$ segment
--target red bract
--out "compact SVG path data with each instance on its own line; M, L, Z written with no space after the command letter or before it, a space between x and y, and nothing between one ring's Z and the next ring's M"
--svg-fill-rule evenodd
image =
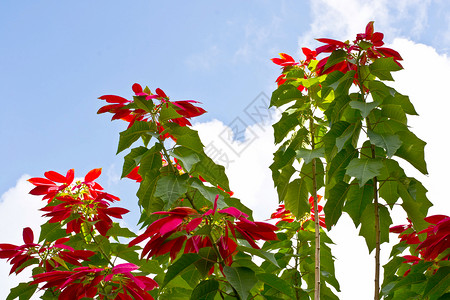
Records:
M277 226L280 222L284 221L285 222L292 223L295 219L295 217L290 211L285 209L285 205L283 204L281 204L274 213L271 214L271 219L280 219L276 224Z
M420 243L417 249L424 258L426 260L435 260L442 254L450 248L450 217L443 215L436 215L425 218L425 222L426 221L432 224L426 229L418 233L427 233L427 237L424 241ZM444 257L440 257L440 260L450 260L450 253L447 253Z
M405 241L406 243L411 245L420 243L420 241L415 230L414 230L411 222L408 218L409 223L405 225L401 225L390 227L389 231L393 233L400 233L399 238L401 238L401 241Z
M123 214L130 212L124 208L114 207L116 208L109 207L111 202L121 200L117 197L102 191L101 185L94 181L101 175L101 168L90 170L86 175L83 182L78 182L75 186L70 186L74 177L74 173L73 169L69 170L65 177L58 173L51 171L45 173L46 178L31 178L29 181L37 186L30 193L44 195L44 199L49 199L49 204L40 210L47 212L43 215L50 218L49 223L54 223L58 222L65 223L68 218L72 218L67 222L66 231L68 233L72 232L79 233L83 222L93 222L95 227L101 234L105 236L107 232L112 226L112 221L110 217L113 217L121 219ZM54 181L62 183L60 187ZM37 188L40 192L36 193Z
M49 203L54 197L59 192L63 190L73 183L74 175L74 169L70 169L65 176L62 175L54 171L49 171L44 173L45 178L41 178L37 177L28 179L29 182L36 186L35 188L30 191L30 195L44 195L43 200L48 200Z
M134 180L137 182L141 182L142 181L142 177L138 174L139 168L139 166L137 166L127 175L125 176L128 178Z
M314 199L313 195L309 198L309 202L311 206L311 216L310 218L314 223L315 219L314 200ZM325 215L323 214L319 214L319 225L324 228L326 228L325 219ZM319 205L318 206L318 213L322 212L323 210L323 206ZM318 200L317 202L320 202L322 198L322 196L317 194Z
M155 90L155 94L152 94L148 88L143 89L141 85L135 83L132 87L133 92L144 101L150 101L152 106L154 105L152 101L155 100L159 100L161 104L155 104L153 113L159 113L161 110L166 109L170 106L180 115L180 117L167 120L165 121L176 123L182 126L191 126L189 119L204 114L205 110L193 104L194 103L200 103L193 100L184 100L171 102L165 92L158 88ZM154 122L153 117L145 110L131 106L134 102L118 96L106 95L98 98L114 104L104 106L98 110L98 114L109 112L114 114L111 120L120 119L130 123L128 127L130 127L137 121ZM157 126L159 133L164 131L163 127L157 122ZM161 136L162 139L173 136L166 134Z
M10 274L14 272L17 274L21 272L24 268L20 268L25 262L36 257L37 250L40 245L33 243L33 234L32 229L28 227L23 229L23 240L25 244L21 246L18 246L10 244L0 244L0 258L5 259L12 265L11 269Z
M63 238L59 239L51 246L46 244L45 246L33 243L33 232L29 227L23 229L23 239L25 243L24 245L20 246L9 244L0 244L0 257L8 260L12 266L11 269L10 274L14 272L17 274L21 272L27 265L24 267L20 267L26 262L31 259L38 259L38 264L45 267L47 271L52 270L61 265L61 260L71 264L81 266L80 261L87 261L89 257L93 256L95 252L84 250L75 250L71 247L64 244L65 242L69 241L69 238Z
M143 250L141 254L141 258L146 256L150 257L154 255L157 256L170 252L171 259L174 259L180 250L186 238L185 236L181 236L174 239L168 239L172 234L183 231L189 219L189 216L199 216L197 211L188 207L178 207L168 212L158 212L154 213L163 215L167 214L168 216L157 220L147 227L146 231L142 234L134 239L129 244L130 247L150 238Z
M317 39L318 41L327 44L316 49L317 54L324 53L330 53L336 50L341 49L347 52L347 58L343 61L341 61L326 69L324 68L328 60L328 56L320 60L316 68L318 74L327 74L335 71L339 71L345 73L352 70L358 70L354 62L357 57L359 58L359 63L362 65L366 64L370 60L374 61L375 60L382 57L392 57L394 61L401 67L403 66L398 62L402 59L399 53L392 49L380 47L384 45L383 39L384 35L380 32L374 32L373 21L368 23L364 33L357 34L355 41L352 44L348 42L343 42L331 39ZM354 83L358 85L358 76L356 73Z
M126 297L132 296L136 299L153 299L147 292L158 286L156 282L152 279L144 276L135 276L130 272L139 268L131 263L127 263L115 266L111 269L107 269L94 267L82 267L76 268L72 271L54 271L33 275L35 280L30 284L45 283L42 289L52 288L56 291L60 291L59 300L74 299L93 298L98 294L99 286L103 288L108 285L112 286L111 292L119 292L119 296L115 299L133 299Z
M296 62L295 61L290 55L283 53L279 53L279 56L282 58L274 58L270 59L276 64L284 67L287 66L291 66L299 64L300 63Z
M275 213L272 213L271 218L272 219L281 219L276 223L277 225L282 221L290 223L294 222L296 219L294 215L288 210L286 209L284 204L280 204ZM310 214L298 221L301 222L301 228L303 231L303 223L307 221L308 220L315 221L314 211L314 198L312 195L309 199L310 207L311 205ZM320 214L322 215L319 215L319 225L324 228L326 228L325 219L325 218L324 214ZM318 205L318 211L319 213L323 211L323 207L320 205ZM322 195L318 195L318 203L322 199Z
M202 248L207 247L211 247L215 244L224 262L229 265L232 261L232 257L236 251L237 243L229 237L230 231L234 238L241 238L247 240L252 247L259 249L255 242L257 240L275 240L277 237L274 231L278 229L276 226L266 223L249 221L247 215L234 207L230 207L217 211L217 206L218 194L214 203L213 209L209 209L204 214L199 214L196 210L189 207L179 207L167 212L158 212L154 214L169 215L157 220L147 227L145 232L130 242L129 246L135 245L145 240L150 239L145 245L140 257L151 257L169 253L171 258L174 260L182 248L185 244L184 253L196 253ZM223 233L217 241L213 242L209 236L199 236L195 235L198 228L203 228L202 224L213 226L214 230Z

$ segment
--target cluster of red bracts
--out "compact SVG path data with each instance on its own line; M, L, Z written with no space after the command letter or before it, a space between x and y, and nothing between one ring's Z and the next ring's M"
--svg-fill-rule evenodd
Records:
M413 265L418 263L422 260L428 261L445 260L450 260L450 253L445 253L450 247L450 217L445 215L435 215L424 218L425 221L431 224L428 228L417 233L413 228L410 220L408 218L409 224L390 227L390 232L400 234L399 237L408 244L413 245L418 245L415 251L419 254L417 256L411 255L402 256L406 259L403 263L412 263ZM422 243L418 238L418 234L422 234L425 233L428 235ZM408 270L404 275L406 276L410 270Z
M47 289L52 287L61 292L58 299L62 300L69 299L76 299L93 298L98 295L98 291L102 289L105 285L112 285L112 294L116 294L115 299L124 300L128 300L132 299L139 300L152 300L153 298L147 292L159 286L153 279L143 276L134 276L131 272L137 270L139 267L131 263L118 264L112 268L81 267L73 269L72 271L54 271L34 275L34 280L31 284L45 283L42 288ZM101 294L99 299L106 299Z
M284 72L288 68L293 66L300 65L301 68L305 69L309 65L310 61L316 59L317 52L304 47L302 50L303 53L306 57L306 59L300 63L295 61L290 55L283 53L279 53L281 58L275 58L271 59L274 63L279 65L283 67L283 73L276 80L278 86L284 84L287 80L286 75ZM297 89L300 91L307 89L302 85L300 84ZM304 78L307 79L307 75L305 73Z
M174 260L184 246L184 253L198 253L201 248L208 247L217 246L222 261L227 265L231 265L233 256L236 252L237 244L237 239L245 239L253 248L260 249L255 241L260 240L277 240L276 232L277 226L262 222L255 222L248 219L248 215L233 207L217 210L217 196L213 208L201 214L195 209L188 207L178 207L167 212L158 212L154 213L167 216L157 220L147 227L146 231L130 242L129 246L133 246L147 239L151 239L145 245L140 257L148 257L157 256L169 253ZM222 233L216 241L212 240L210 235L195 235L196 230L204 226L211 226L213 230L217 230Z
M398 52L390 48L380 47L384 45L383 39L384 35L380 32L374 32L373 22L368 22L364 33L357 34L356 38L352 43L339 41L334 39L322 38L317 40L325 45L319 47L314 51L307 48L301 48L306 58L301 64L297 62L290 56L284 53L280 53L280 58L272 58L273 62L283 67L283 72L289 67L300 65L303 69L308 66L309 62L321 53L331 53L336 50L343 49L348 53L348 58L325 69L329 57L325 57L317 63L315 72L319 75L328 74L334 71L338 71L345 73L352 70L356 71L357 67L354 63L355 57L352 55L354 51L361 51L360 64L364 65L370 60L374 61L379 58L386 57L392 57L394 61L402 68L401 62L402 58ZM285 72L276 79L278 86L282 85L287 81ZM358 45L362 42L366 42L372 45L364 50ZM359 76L355 73L355 82L356 84ZM298 88L302 92L304 88L301 84Z
M347 59L332 66L326 69L324 69L329 57L324 58L319 61L316 68L318 74L327 74L337 70L345 73L352 70L356 71L357 67L353 62L354 58L352 55L352 51L361 51L360 64L362 65L366 64L369 60L375 60L382 57L392 57L394 61L401 67L402 67L399 61L403 59L398 52L390 48L380 47L384 45L383 38L384 37L383 33L378 32L374 32L373 21L368 23L364 33L357 34L356 40L352 44L330 39L317 39L318 41L327 44L316 49L317 55L324 53L331 53L338 49L343 49L349 54ZM364 51L363 52L359 44L362 41L373 44ZM357 79L357 75L355 75L355 79Z
M295 222L296 218L290 211L286 209L284 204L280 204L276 211L277 212L272 213L271 218L272 219L281 219L275 224L277 225L282 221L290 223ZM311 207L311 208L308 220L315 221L314 198L312 195L309 199L309 203ZM326 215L323 214L319 215L319 225L324 228L326 228L325 220L325 216ZM319 205L318 206L318 211L320 214L323 210L323 206ZM318 195L318 203L322 199L322 195ZM303 223L300 225L302 225L300 229L303 230ZM307 220L303 220L303 222L305 221Z
M101 169L93 169L86 174L84 181L72 186L74 175L74 170L70 169L65 176L53 171L49 171L44 174L45 178L32 178L27 181L37 186L29 193L33 195L43 195L43 199L47 200L49 204L40 210L47 212L43 215L50 218L49 223L64 222L70 218L66 225L66 233L70 232L79 233L84 222L90 222L95 223L94 226L101 235L105 236L107 232L112 226L113 221L110 217L122 219L122 215L130 212L126 209L118 207L109 207L112 202L121 200L117 197L102 191L101 185L94 181L101 175Z
M61 260L72 265L82 266L80 261L87 261L89 257L95 255L95 252L86 250L75 250L71 247L65 244L70 238L63 238L56 240L52 246L44 246L33 242L34 238L33 231L28 227L23 229L23 240L25 244L20 246L9 244L0 244L0 258L5 259L12 265L10 274L14 272L17 274L27 267L26 262L32 259L39 259L39 264L45 268L47 272L51 271L61 265ZM26 267L21 267L24 263Z
M189 119L202 115L206 112L204 109L193 104L194 103L201 103L193 100L171 101L164 91L158 88L155 90L155 94L151 93L146 87L145 91L140 84L134 83L132 89L136 96L141 97L145 97L145 101L160 100L159 104L155 106L155 111L169 107L170 104L181 117L169 119L169 122L177 123L181 126L191 126ZM104 95L98 98L104 100L109 104L100 108L97 113L99 114L108 112L113 114L112 120L121 119L129 123L129 128L133 125L135 121L140 121L153 122L148 112L142 109L129 107L133 102L133 100L128 100L122 97L114 95ZM161 124L157 122L158 133L163 133L164 129ZM170 134L166 133L161 136L162 140L169 137L173 138Z

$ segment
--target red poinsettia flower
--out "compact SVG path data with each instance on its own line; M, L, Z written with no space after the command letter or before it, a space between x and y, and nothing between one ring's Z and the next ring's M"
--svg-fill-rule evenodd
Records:
M30 191L30 195L44 195L43 200L48 200L49 203L54 197L57 193L63 190L69 186L73 182L74 178L74 169L70 169L65 176L61 175L61 174L54 171L49 171L44 173L45 178L36 177L28 179L29 182L36 186L35 188Z
M272 219L281 219L276 223L277 225L282 221L290 223L295 222L296 218L290 211L286 209L284 204L280 204L275 213L272 213L271 218ZM310 213L306 217L301 219L302 225L300 229L304 230L303 229L303 223L308 220L315 221L314 208L314 198L312 195L309 199L310 207L311 205ZM325 219L324 213L319 215L319 225L324 228L326 228ZM318 212L320 213L323 211L323 207L320 205L318 205ZM320 195L318 195L318 203L323 197Z
M427 237L424 241L420 243L417 249L424 258L425 259L431 261L436 259L440 255L450 248L450 217L445 215L435 215L424 218L424 220L431 224L428 228L418 233L427 233ZM448 254L439 259L443 260L450 260L450 253L446 253Z
M71 271L54 271L33 275L35 280L29 284L34 284L45 283L43 289L53 288L60 293L58 300L73 299L93 298L97 295L100 288L102 289L111 282L111 291L119 294L115 299L132 299L130 295L137 299L153 299L147 292L158 286L156 282L152 279L144 276L134 276L131 272L139 268L135 265L130 263L126 263L115 266L111 269L106 269L92 266L75 268Z
M254 242L257 240L275 240L277 237L274 231L278 229L276 226L266 223L249 221L247 215L234 207L229 207L221 210L217 210L217 204L218 196L217 194L213 207L202 214L189 207L178 207L167 212L159 212L154 214L168 215L152 223L143 234L139 236L130 242L129 246L135 245L145 240L150 239L145 245L141 254L141 257L159 256L168 252L174 260L184 245L185 245L184 253L197 253L201 248L208 247L212 247L213 243L208 236L199 236L195 235L195 231L203 224L208 224L216 226L224 233L215 244L224 262L228 265L232 263L232 258L236 251L237 243L234 241L238 238L247 240L252 247L259 249L259 246ZM229 235L230 231L234 240Z
M317 56L317 52L309 49L310 48L303 47L302 50L303 53L306 57L304 64L307 66L311 60L315 60Z
M416 232L413 228L413 226L410 219L406 219L408 220L408 224L404 225L401 225L390 227L389 231L393 233L400 233L399 238L401 238L401 241L405 241L408 244L419 244L420 242ZM406 231L410 228L409 232Z
M43 246L32 242L34 239L33 231L28 227L23 229L23 239L25 244L21 246L18 246L10 244L0 244L0 257L8 260L12 266L11 269L10 274L14 272L17 274L19 273L28 266L26 262L31 259L39 259L39 265L45 267L47 271L52 270L60 266L62 260L73 265L81 266L80 261L86 261L95 254L95 252L86 250L75 250L71 247L63 244L70 240L67 238L62 238L55 241L53 245L47 245ZM41 258L45 256L45 260Z
M48 199L49 205L41 209L45 212L44 216L50 217L49 223L54 223L59 222L63 223L70 217L71 220L66 223L66 233L72 232L79 233L83 222L93 222L95 227L101 235L106 235L107 231L112 227L112 221L110 217L120 218L129 211L123 208L117 207L109 207L112 202L121 200L118 197L102 191L101 185L94 181L101 175L101 168L91 170L87 173L83 181L71 187L74 177L74 169L68 171L65 177L58 173L53 171L49 171L44 174L46 178L32 178L28 180L37 186L29 193L35 195L44 195L43 199Z
M280 219L276 224L277 226L280 222L284 221L285 222L292 223L294 220L295 222L295 217L290 211L285 209L285 205L283 204L281 204L274 213L271 214L271 219Z
M357 70L356 66L353 62L355 58L352 52L356 51L359 52L360 58L360 63L365 64L370 60L375 60L382 57L392 57L394 61L401 67L403 66L398 62L402 59L399 53L392 49L382 47L384 44L383 40L384 36L382 32L374 32L373 21L368 23L364 33L357 34L356 39L352 44L348 42L343 42L331 39L317 39L318 41L327 44L319 47L316 50L317 55L321 53L330 53L338 49L344 49L348 54L347 59L325 69L324 68L328 61L328 57L321 59L317 65L316 68L318 74L327 74L337 70L345 73L352 70ZM361 41L368 42L373 46L368 47L364 47L364 51L360 45ZM356 73L354 83L358 85L358 76Z
M290 55L283 53L279 53L279 56L282 58L271 58L272 62L283 67L288 66L298 65L299 63L294 60Z

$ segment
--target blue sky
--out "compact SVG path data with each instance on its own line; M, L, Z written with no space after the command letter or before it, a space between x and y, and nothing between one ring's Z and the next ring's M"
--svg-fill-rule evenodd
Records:
M410 95L424 121L417 121L417 130L422 130L432 154L427 158L431 167L429 182L438 190L439 175L450 163L436 160L444 146L428 132L430 124L445 126L444 122L437 124L435 115L441 113L430 110L431 100L448 107L449 97L438 94L432 99L427 84L417 84L436 77L445 84L450 76L442 65L449 65L450 43L450 4L447 0L371 1L356 0L274 1L231 1L223 2L201 1L74 1L23 1L1 0L0 5L0 88L2 103L0 162L4 175L0 177L0 208L11 215L14 207L6 203L10 196L27 197L13 189L30 188L23 184L23 175L40 176L47 170L64 172L73 167L80 178L92 168L103 167L104 173L100 181L112 193L122 197L124 207L136 209L135 184L117 180L121 170L122 156L115 156L119 132L125 128L125 123L109 121L109 116L95 114L102 103L96 98L104 94L115 94L127 97L132 95L131 86L135 81L153 89L160 87L174 100L191 99L201 101L208 113L199 118L197 127L205 129L202 137L210 142L237 117L245 116L244 109L262 92L270 96L280 69L269 60L283 51L299 58L301 46L318 47L313 38L326 37L349 40L363 30L368 21L375 20L375 30L384 32L386 43L398 45L404 58L410 57L410 62L399 81L404 93ZM256 132L260 140L247 149L246 155L235 157L229 174L245 181L247 170L266 172L272 152L270 130ZM264 195L267 207L276 207L274 195L257 185L239 186L238 180L234 188L243 201L256 206ZM27 226L26 214L17 216L17 227ZM259 128L252 119L242 117L255 133ZM418 72L426 67L431 69L423 80L418 80ZM271 186L270 174L260 180L267 188ZM126 220L132 227L136 222L136 214ZM1 232L0 243L11 236ZM267 148L268 155L259 154Z

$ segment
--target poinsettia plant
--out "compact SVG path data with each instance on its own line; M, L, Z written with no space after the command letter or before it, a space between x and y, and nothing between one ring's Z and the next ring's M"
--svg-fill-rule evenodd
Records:
M343 212L348 213L364 238L370 251L375 250L375 299L404 299L408 297L428 299L445 299L449 294L449 217L442 215L426 217L430 203L426 197L426 189L417 179L407 176L393 156L402 158L423 173L427 172L424 156L425 143L409 130L406 114L417 115L410 100L384 82L393 80L391 72L402 70L400 53L384 46L383 34L374 30L372 21L365 28L353 41L318 39L323 45L315 49L302 48L302 59L297 61L285 52L271 60L281 67L281 75L276 79L277 89L273 92L270 105L283 110L281 118L274 125L274 142L279 146L270 167L280 206L267 222L254 221L250 210L231 191L224 167L215 163L206 153L198 134L192 127L192 119L206 112L196 100L172 100L160 87L153 91L136 83L131 87L133 95L130 99L115 95L104 95L98 98L106 103L97 113L112 113L112 120L124 120L127 128L120 133L117 154L126 151L121 177L133 180L139 187L136 194L140 210L140 232L136 234L118 222L130 211L117 205L119 198L106 192L97 180L101 174L101 168L91 170L81 179L76 179L73 168L62 175L55 171L44 172L44 176L28 179L34 186L30 194L41 197L44 222L37 242L29 227L23 230L23 245L0 244L0 256L11 264L11 273L19 273L26 269L32 269L32 278L12 289L7 299L29 299L39 290L43 299L297 299L337 299L340 286L336 276L328 231L333 229ZM388 240L391 209L398 204L405 210L410 221L409 225L392 227L390 231L400 234L401 242L393 248L390 261L385 267L384 282L380 289L380 245ZM401 256L407 248L411 254Z

